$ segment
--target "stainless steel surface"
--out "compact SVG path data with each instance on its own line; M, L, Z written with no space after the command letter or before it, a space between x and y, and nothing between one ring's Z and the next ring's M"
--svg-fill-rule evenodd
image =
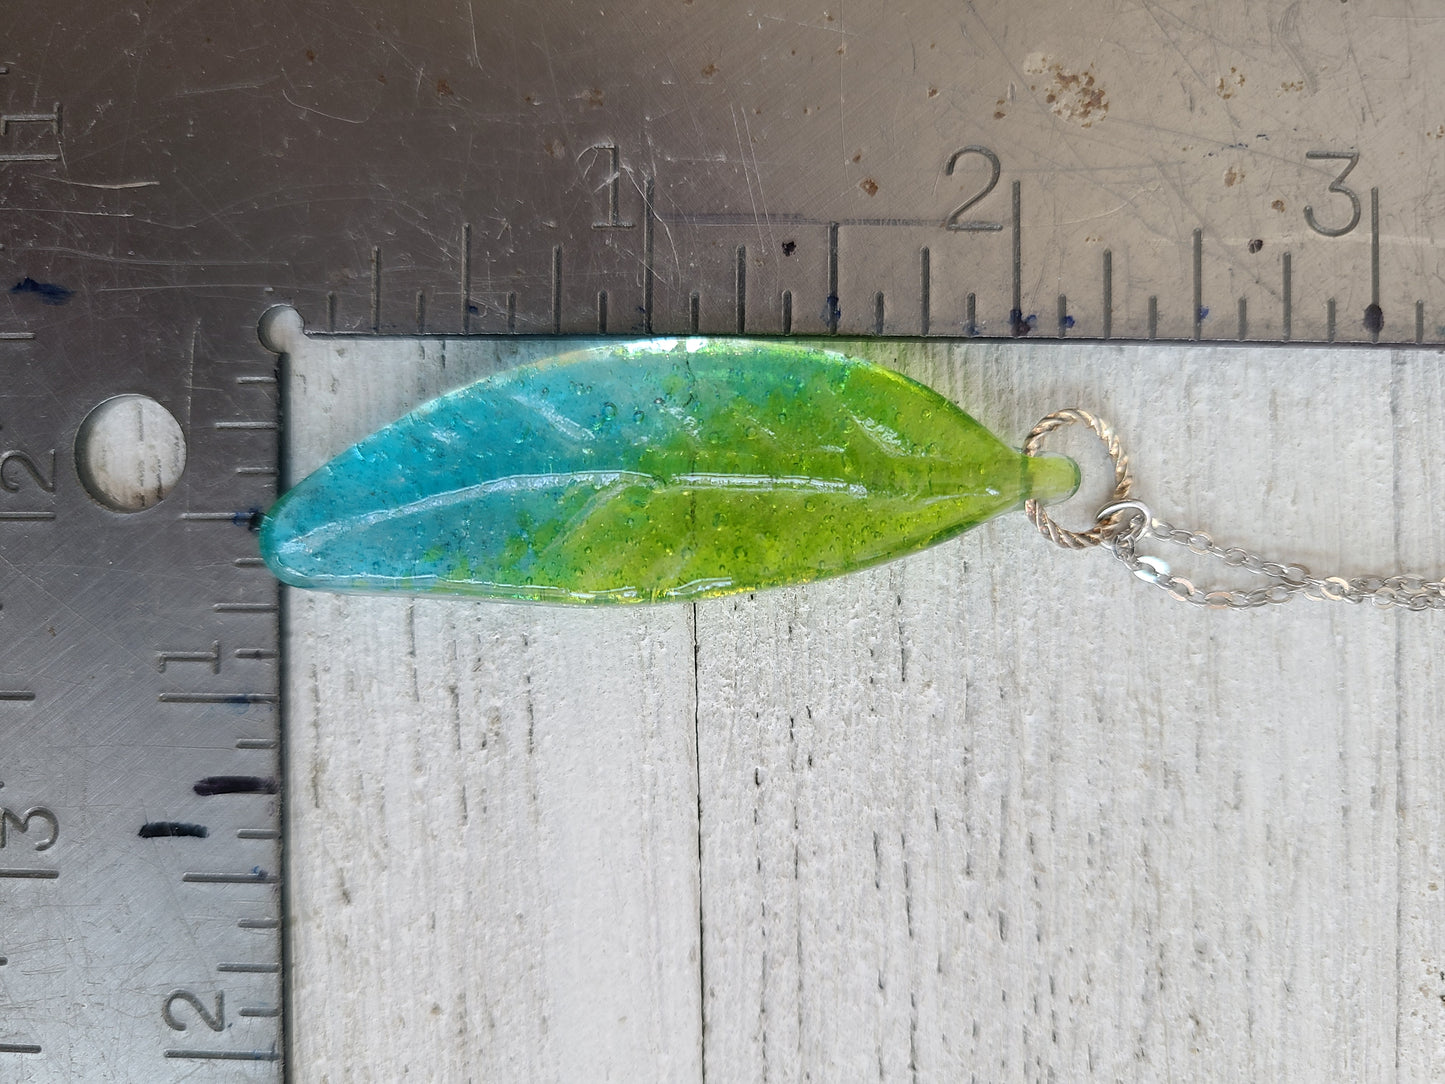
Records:
M263 11L242 3L88 3L11 9L0 55L0 264L15 287L0 301L0 545L0 801L9 812L0 882L0 1075L121 1080L280 1073L279 1063L166 1061L167 1050L272 1055L280 1049L279 1002L277 795L197 795L195 783L215 775L278 778L275 590L233 518L274 495L276 387L255 324L269 304L288 301L321 329L404 334L722 332L1445 342L1437 162L1445 59L1431 45L1432 20L1411 5L921 3L902 14L881 5L651 5L303 3ZM152 395L181 421L190 455L180 486L157 506L127 516L86 497L70 449L89 408L121 392ZM152 820L205 824L207 837L138 837Z

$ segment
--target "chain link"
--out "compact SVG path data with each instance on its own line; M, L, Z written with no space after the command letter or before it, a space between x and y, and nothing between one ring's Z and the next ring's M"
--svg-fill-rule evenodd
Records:
M1413 610L1445 609L1445 583L1407 574L1345 578L1337 575L1319 577L1298 563L1282 564L1238 547L1221 548L1207 533L1179 528L1153 516L1147 506L1136 500L1106 505L1097 515L1097 523L1106 527L1106 543L1128 570L1185 603L1212 608L1250 608L1291 601L1295 597L1360 604L1368 602L1382 608L1395 606ZM1191 553L1270 579L1270 584L1252 589L1204 588L1170 572L1167 564L1151 556L1138 554L1136 544L1144 538L1154 538L1189 549Z
M1295 597L1417 610L1445 609L1445 582L1411 574L1347 577L1335 575L1318 577L1302 564L1273 562L1240 547L1221 548L1207 533L1179 528L1155 517L1147 504L1127 498L1131 480L1127 459L1109 425L1082 411L1071 409L1048 415L1030 435L1026 454L1037 454L1043 436L1066 424L1086 424L1103 440L1116 469L1116 490L1113 502L1098 510L1093 528L1079 533L1063 531L1041 514L1034 521L1044 535L1067 549L1106 544L1129 571L1185 603L1210 608L1253 608L1292 601ZM1252 589L1198 587L1187 578L1174 575L1162 559L1136 551L1138 542L1150 537L1188 549L1192 553L1267 579L1271 582Z

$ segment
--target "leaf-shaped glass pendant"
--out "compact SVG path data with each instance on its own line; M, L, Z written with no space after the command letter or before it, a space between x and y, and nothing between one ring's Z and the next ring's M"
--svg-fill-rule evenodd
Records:
M1007 447L940 394L891 370L836 353L788 343L726 339L688 339L609 344L504 372L430 402L336 457L283 496L261 524L261 552L272 571L287 584L336 591L436 593L513 600L579 603L688 600L811 581L861 568L941 542L1032 497L1048 500L1070 495L1078 481L1077 465L1064 457L1030 457Z

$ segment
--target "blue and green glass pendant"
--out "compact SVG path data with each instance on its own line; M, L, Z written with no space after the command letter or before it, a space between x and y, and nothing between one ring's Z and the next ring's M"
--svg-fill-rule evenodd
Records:
M290 585L334 591L457 595L510 601L610 603L697 599L807 582L852 571L931 546L1033 498L1045 501L1068 496L1078 484L1078 467L1062 456L1032 457L1008 447L940 394L891 370L837 353L795 344L735 339L666 339L598 346L502 373L432 401L336 457L283 496L262 521L261 553L274 574Z

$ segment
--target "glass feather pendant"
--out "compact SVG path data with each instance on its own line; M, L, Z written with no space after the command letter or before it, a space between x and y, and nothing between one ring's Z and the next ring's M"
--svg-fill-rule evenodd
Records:
M792 343L698 338L608 344L507 371L434 400L340 454L282 496L260 527L261 555L277 577L290 585L334 591L458 595L510 601L608 603L700 599L840 575L931 546L1033 498L1048 501L1072 494L1079 468L1063 456L1031 457L1007 446L939 393L888 369L837 353Z

